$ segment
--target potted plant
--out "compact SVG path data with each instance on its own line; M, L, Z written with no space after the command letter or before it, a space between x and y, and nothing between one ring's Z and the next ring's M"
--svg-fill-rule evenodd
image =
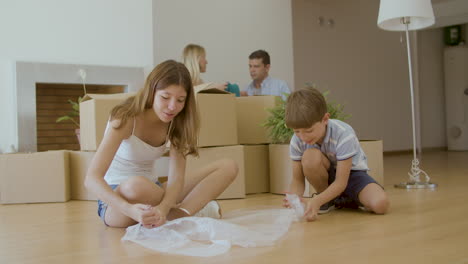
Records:
M78 99L76 102L70 99L68 101L71 105L72 109L68 114L60 117L56 119L56 121L57 123L65 121L69 121L73 122L76 126L75 132L77 136L78 140L79 143L80 141L80 124L74 119L79 117L80 112L79 108L79 104L81 103L83 97L78 97Z
M76 126L75 133L77 137L78 141L79 144L80 142L80 124L74 119L79 117L80 113L80 103L82 102L84 95L83 97L79 96L77 101L76 102L70 99L68 99L68 101L71 105L72 109L68 114L60 117L56 119L56 123L62 122L65 121L72 121ZM85 83L86 73L84 70L80 70L80 75L82 79L83 91L85 96L87 93L86 87Z
M275 107L266 110L270 112L270 115L262 125L263 126L269 128L269 135L272 142L269 146L270 174L270 192L280 194L284 192L289 185L289 182L292 177L292 163L289 154L289 143L294 133L292 129L287 127L285 121L285 114L286 100L282 99ZM351 116L343 112L344 106L326 99L330 91L323 92L323 94L327 102L327 107L330 114L330 118L344 121ZM306 188L305 195L309 196L314 190L310 188L307 183ZM315 85L306 85L315 88Z
M287 127L284 119L285 115L286 100L283 99L274 107L266 110L271 114L267 119L262 125L263 126L269 128L269 136L271 139L273 144L288 144L294 133L292 129ZM330 114L330 119L337 119L343 121L347 120L351 116L343 112L344 106L335 102L327 100L329 90L322 93L326 100L327 104L327 109ZM286 98L289 94L285 94Z

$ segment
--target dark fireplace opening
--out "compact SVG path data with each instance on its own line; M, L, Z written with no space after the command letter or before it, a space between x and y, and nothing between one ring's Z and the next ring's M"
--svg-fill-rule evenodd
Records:
M77 102L78 97L83 97L84 93L83 84L40 83L36 83L36 122L37 132L37 151L58 150L80 150L80 147L76 131L79 127L79 116L74 117L75 123L69 120L56 123L57 118L70 114L73 110L72 105L69 101ZM86 91L90 94L108 94L121 93L125 92L125 86L121 85L98 85L86 84Z

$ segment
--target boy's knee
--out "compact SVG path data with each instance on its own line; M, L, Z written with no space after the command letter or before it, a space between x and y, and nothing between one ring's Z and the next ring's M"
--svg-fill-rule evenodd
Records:
M387 213L390 206L390 203L388 199L389 198L383 197L372 202L370 208L374 213L379 214L383 214Z
M310 148L305 151L302 157L301 163L303 168L307 170L313 169L317 169L320 166L322 166L322 155L323 155L319 149L314 148Z

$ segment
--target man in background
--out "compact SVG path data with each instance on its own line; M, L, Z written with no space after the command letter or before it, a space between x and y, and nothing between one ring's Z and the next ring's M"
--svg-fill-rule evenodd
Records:
M249 69L250 75L253 81L247 86L246 90L241 92L241 96L264 95L271 95L280 96L284 99L286 99L284 93L289 94L290 90L288 86L285 81L272 78L268 75L270 68L270 56L266 51L262 50L257 50L250 54L249 59Z

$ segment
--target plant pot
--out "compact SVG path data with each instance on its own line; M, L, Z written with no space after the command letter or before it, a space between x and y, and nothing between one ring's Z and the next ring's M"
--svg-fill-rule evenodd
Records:
M290 182L292 178L292 162L289 156L289 144L270 144L269 147L270 176L270 192L276 194L282 194L288 190Z
M284 192L289 190L289 186L292 179L292 161L289 154L289 144L270 144L269 147L270 174L270 192L276 194L283 194ZM313 186L309 184L307 180L305 180L305 188L303 196L306 197L311 197L312 194L316 192Z
M75 129L75 133L77 137L79 145L80 143L80 129L78 128L79 129Z

